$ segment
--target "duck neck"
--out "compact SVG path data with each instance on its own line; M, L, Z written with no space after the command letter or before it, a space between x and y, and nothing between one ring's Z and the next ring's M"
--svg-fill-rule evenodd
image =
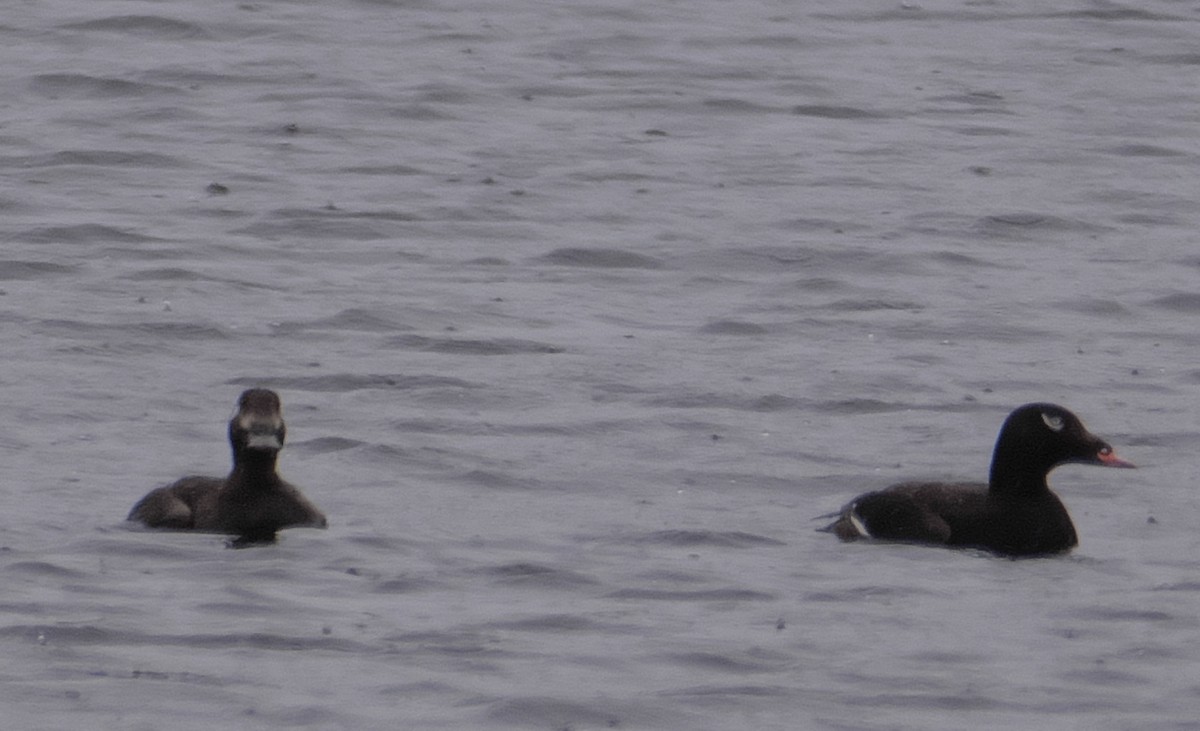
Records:
M1006 449L1004 445L997 445L992 462L989 477L989 494L995 498L1015 497L1024 498L1046 494L1049 490L1046 477L1052 465L1046 466L1036 453L1031 454L1027 451L1015 449Z
M248 478L256 478L261 479L265 477L274 478L278 453L271 450L258 450L244 449L235 454L233 475Z

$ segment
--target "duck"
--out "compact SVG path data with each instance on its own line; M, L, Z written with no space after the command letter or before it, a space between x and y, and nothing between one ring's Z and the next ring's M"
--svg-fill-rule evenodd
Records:
M153 528L234 535L231 545L242 546L274 542L278 531L290 527L327 528L327 517L294 486L281 478L276 469L277 458L284 445L286 430L280 396L268 388L250 388L239 395L236 411L228 426L228 436L232 451L233 464L230 473L224 478L192 475L151 491L135 504L126 519Z
M1133 464L1118 457L1112 446L1089 431L1075 414L1061 406L1049 403L1029 403L1012 410L1003 424L994 447L988 483L910 481L859 495L836 512L821 517L837 519L819 530L832 533L845 542L864 539L980 549L1008 557L1039 556L1065 553L1078 545L1078 535L1064 503L1048 486L1047 475L1061 464L1078 463L1117 468L1134 468Z

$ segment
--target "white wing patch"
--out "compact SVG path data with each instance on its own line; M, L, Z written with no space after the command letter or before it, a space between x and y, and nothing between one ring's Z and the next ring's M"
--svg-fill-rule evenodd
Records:
M861 537L870 538L872 537L865 524L857 513L856 511L857 505L851 505L848 515L849 520Z
M1061 432L1065 424L1064 420L1061 416L1048 414L1042 411L1041 417L1048 428L1055 432Z

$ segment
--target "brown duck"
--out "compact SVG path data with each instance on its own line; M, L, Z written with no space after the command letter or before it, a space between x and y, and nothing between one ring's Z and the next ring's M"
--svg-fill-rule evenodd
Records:
M229 423L228 433L233 455L233 465L228 477L187 476L150 492L133 507L127 518L155 528L221 533L235 536L234 546L274 541L278 530L290 527L327 527L326 517L292 485L281 478L276 471L277 456L284 443L286 430L279 396L269 389L255 388L244 391L239 398L237 411Z

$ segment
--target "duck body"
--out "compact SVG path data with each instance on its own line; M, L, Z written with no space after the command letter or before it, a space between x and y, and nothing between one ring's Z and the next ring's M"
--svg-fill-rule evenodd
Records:
M278 394L266 389L249 389L240 396L237 412L229 423L229 438L233 453L233 468L227 477L188 476L152 491L134 505L127 518L154 528L220 533L237 536L238 544L272 541L280 529L301 526L325 528L327 519L300 491L277 475L276 460L287 435Z
M1065 506L1055 494L1047 490L1045 495L1013 503L994 499L986 483L956 483L912 482L898 484L881 491L864 494L845 507L832 530L845 541L867 537L881 540L982 548L1006 555L1032 555L1057 553L1069 550L1078 544L1077 534Z
M1047 474L1059 465L1072 462L1114 467L1133 467L1116 456L1109 444L1088 432L1076 415L1055 404L1035 403L1020 407L1010 414L998 436L988 483L907 482L858 496L836 513L836 520L823 529L847 541L863 538L962 547L974 547L1009 556L1031 556L1066 552L1077 545L1078 537L1066 507L1047 485Z

